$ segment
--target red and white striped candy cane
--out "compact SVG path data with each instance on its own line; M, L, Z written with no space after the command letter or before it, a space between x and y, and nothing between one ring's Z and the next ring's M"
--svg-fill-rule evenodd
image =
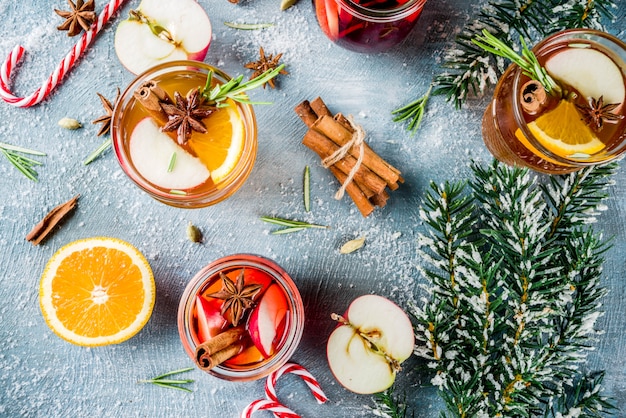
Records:
M283 405L276 401L264 399L259 399L250 403L243 411L240 418L250 418L254 412L262 410L267 410L286 418L302 418L291 410Z
M43 84L33 93L26 97L18 97L13 94L9 87L11 74L22 57L25 50L21 45L17 45L9 54L2 66L0 70L0 97L6 102L17 107L29 107L39 103L47 97L54 88L58 85L91 43L95 37L110 18L125 0L111 0L100 14L97 21L91 26L90 30L83 33L80 39Z
M280 368L269 375L266 381L265 391L267 398L278 402L275 387L277 381L279 377L286 373L291 373L300 377L307 385L310 389L313 395L319 404L325 403L328 399L317 380L313 376L313 375L300 365L293 363L287 363Z

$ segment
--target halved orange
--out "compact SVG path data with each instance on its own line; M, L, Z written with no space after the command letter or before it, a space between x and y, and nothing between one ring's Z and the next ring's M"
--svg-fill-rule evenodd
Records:
M145 257L132 245L116 238L96 237L75 241L62 247L50 258L41 277L39 294L40 304L44 319L50 328L60 337L72 343L83 346L100 346L123 342L139 332L147 322L151 315L155 299L155 286L152 271Z
M242 118L235 102L228 99L225 106L220 108L203 121L206 126L207 132L203 134L195 132L187 143L193 152L207 167L215 184L219 184L234 168L241 157L244 145L244 126Z
M601 151L605 146L596 136L591 129L582 119L574 103L568 100L562 100L556 108L539 116L536 120L528 124L528 127L531 132L544 147L557 155L564 157L589 156Z

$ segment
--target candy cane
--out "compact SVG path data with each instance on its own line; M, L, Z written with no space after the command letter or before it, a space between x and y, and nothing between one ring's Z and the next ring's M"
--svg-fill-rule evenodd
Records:
M9 85L11 75L17 65L22 57L25 50L21 45L17 45L9 54L2 66L0 70L0 97L6 102L17 107L29 107L39 103L47 97L50 93L62 80L66 74L73 66L103 27L108 21L111 16L125 0L111 0L99 15L98 19L92 26L89 31L84 32L80 39L71 50L59 64L55 70L48 78L35 92L28 96L23 98L15 96L10 90Z
M240 418L250 418L254 412L262 410L267 410L286 418L302 418L291 410L278 402L271 400L262 399L258 399L250 403L243 411Z
M313 376L313 375L300 365L293 363L287 363L280 368L269 375L266 381L265 390L267 398L276 402L279 402L276 394L275 386L279 377L286 373L291 373L301 377L310 389L313 395L319 404L325 403L328 399L317 380ZM274 412L274 415L278 418L288 418L288 416Z

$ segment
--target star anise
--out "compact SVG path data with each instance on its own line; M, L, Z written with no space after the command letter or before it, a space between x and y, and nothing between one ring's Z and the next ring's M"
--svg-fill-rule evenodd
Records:
M610 104L604 104L603 95L597 100L593 98L589 99L588 105L575 105L583 114L584 122L599 132L602 129L605 122L610 122L608 123L616 122L623 118L623 115L619 115L612 112L614 110L620 105L620 103Z
M97 135L98 136L104 135L110 131L111 125L111 121L114 107L118 100L120 95L120 90L118 87L116 97L113 103L112 103L101 94L100 93L96 93L99 97L101 101L102 105L105 110L106 114L91 122L94 124L103 123Z
M177 130L177 142L182 145L188 141L193 130L202 133L207 133L206 127L201 120L212 114L217 109L213 106L203 106L203 101L198 88L189 91L185 99L177 90L174 94L175 98L175 104L161 103L161 107L168 117L168 121L160 130L167 132Z
M67 0L72 11L63 11L55 9L54 10L58 15L66 19L64 23L57 27L58 30L68 30L68 36L74 36L78 34L83 30L88 31L93 23L96 19L96 15L94 11L95 7L94 0L88 0L85 4L83 0L77 0L75 5L71 0Z
M252 79L262 74L266 71L274 69L280 65L279 61L283 54L281 53L275 56L271 54L266 56L262 47L260 47L260 59L256 61L250 62L244 65L244 67L250 69L254 70L254 72L249 79ZM275 88L275 83L273 78L263 85L264 89L268 83L271 88ZM287 74L289 73L284 69L280 71L280 74Z
M237 326L241 320L246 309L248 309L254 306L254 297L258 294L262 287L260 284L255 284L245 285L244 280L244 269L241 269L236 279L236 283L230 280L226 275L221 272L219 274L222 281L222 289L218 292L207 296L224 300L220 313L224 316L229 309L231 310L231 321L233 326Z

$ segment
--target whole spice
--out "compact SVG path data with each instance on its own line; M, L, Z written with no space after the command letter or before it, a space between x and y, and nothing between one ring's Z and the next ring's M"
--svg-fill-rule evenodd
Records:
M342 254L348 254L353 252L356 251L364 246L365 242L365 236L359 238L351 240L342 245L339 252Z
M74 36L78 34L83 30L88 31L96 19L96 15L94 11L95 7L95 3L94 0L88 0L85 4L83 0L77 0L75 5L71 0L67 0L71 10L69 11L62 11L54 8L55 13L56 13L63 18L66 19L64 23L57 27L58 30L64 31L68 31L68 36Z
M74 130L78 129L82 127L81 123L77 120L72 118L64 117L58 121L58 125L63 128L70 130Z
M255 306L254 298L260 291L262 287L260 284L245 285L244 278L244 269L241 269L237 277L236 282L231 281L224 273L220 272L223 288L218 292L207 296L224 300L220 313L224 316L229 309L231 312L231 324L236 327L243 317L245 310Z
M94 124L101 123L102 125L97 135L98 136L104 135L110 131L111 123L112 116L114 107L118 100L120 95L120 90L118 87L116 97L113 103L112 103L101 94L100 93L96 93L100 99L103 107L106 113L105 115L101 116L92 122Z
M528 114L533 115L538 113L545 108L548 100L548 96L543 86L536 80L530 80L522 86L520 97L520 102L522 107Z
M161 107L168 117L168 121L161 129L166 132L177 130L177 142L182 145L188 141L193 130L202 133L207 133L206 127L202 120L210 115L217 109L213 106L209 107L202 104L204 100L200 95L200 91L196 88L189 91L185 99L179 92L174 92L175 100L175 104L162 103Z
M79 196L77 195L65 203L64 203L53 208L29 233L26 237L26 240L30 242L35 246L41 243L52 231L76 206Z
M267 71L275 69L279 67L279 61L283 54L281 53L274 56L270 54L266 56L262 47L260 47L260 56L259 60L247 63L243 66L246 68L254 70L254 71L250 78L252 79L259 76ZM271 88L275 88L276 86L273 78L268 80L266 84L263 84L264 89L267 83ZM287 70L281 69L278 74L288 74Z
M190 241L194 243L201 243L203 239L203 237L202 233L199 228L198 228L190 222L187 227L187 236Z
M245 345L242 339L246 331L244 325L240 325L229 329L204 342L196 347L195 358L197 366L204 370L209 370L227 360L242 351Z
M579 110L583 112L583 116L586 124L587 124L599 132L603 127L605 122L613 123L622 119L624 115L619 115L611 112L621 105L620 103L610 104L604 104L603 96L600 96L597 100L593 98L589 99L588 105L575 105Z

